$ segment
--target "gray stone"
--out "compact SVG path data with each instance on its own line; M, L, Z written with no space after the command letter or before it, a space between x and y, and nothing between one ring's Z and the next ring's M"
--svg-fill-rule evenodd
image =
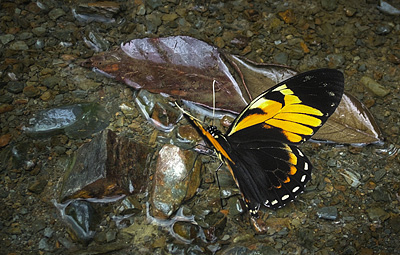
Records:
M321 6L325 9L329 11L333 11L336 10L337 6L337 0L321 0Z
M39 36L43 36L46 32L46 29L44 27L38 26L40 27L36 27L32 29L33 34L36 34L34 35L41 37Z
M330 207L323 207L319 209L318 208L317 215L318 217L324 219L332 220L336 220L338 216L338 212L337 207L333 206L328 206Z
M29 48L27 44L25 43L27 42L21 41L16 41L12 43L9 48L12 50L20 50L18 51L24 50L28 50Z
M4 35L0 35L0 40L3 45L4 45L14 40L15 38L15 36L11 34L6 34Z
M63 10L59 8L54 8L56 9L52 9L49 13L48 16L49 14L50 19L55 20L62 16L64 16L66 14Z

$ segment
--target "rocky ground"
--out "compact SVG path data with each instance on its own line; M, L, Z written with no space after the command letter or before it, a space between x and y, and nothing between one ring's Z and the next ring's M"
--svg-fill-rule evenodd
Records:
M399 8L378 8L380 1L371 0L271 1L215 1L143 0L94 3L90 1L19 1L0 2L0 85L0 147L0 208L0 245L2 254L151 254L250 254L399 254L400 214L400 158L399 154L400 98L399 84L400 80L400 27ZM134 141L146 143L152 151L157 151L172 139L168 133L155 129L140 113L135 104L136 91L126 85L82 67L80 63L99 52L110 50L131 39L187 35L258 62L284 64L301 71L324 67L341 69L345 75L345 89L366 105L382 130L385 143L360 147L341 145L306 143L302 148L314 164L313 178L306 191L297 201L280 210L262 210L261 219L267 227L262 234L255 230L247 214L242 212L235 185L225 170L219 171L221 188L216 187L213 171L218 168L219 162L210 156L202 156L201 185L194 196L167 220L153 218L147 200L149 193L144 192L120 199L97 201L76 200L67 206L59 203L63 182L71 158L80 146L94 140L91 133L83 133L79 125L66 129L61 128L49 133L28 132L29 120L41 110L74 105L74 113L93 110L96 121L91 130L96 131L107 128ZM367 88L362 77L368 77L380 85L378 90ZM219 202L221 197L227 203L222 211ZM157 159L150 157L148 162L151 167ZM86 103L96 103L91 109Z

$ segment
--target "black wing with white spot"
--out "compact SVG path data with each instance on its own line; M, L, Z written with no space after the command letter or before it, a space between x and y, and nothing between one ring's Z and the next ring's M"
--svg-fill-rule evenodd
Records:
M254 142L235 144L231 144L231 154L232 161L226 162L231 169L234 176L243 195L251 213L256 215L258 208L262 205L272 208L280 208L297 197L297 195L303 192L306 184L311 178L312 165L306 156L295 146L273 141L267 142L264 141L260 142Z

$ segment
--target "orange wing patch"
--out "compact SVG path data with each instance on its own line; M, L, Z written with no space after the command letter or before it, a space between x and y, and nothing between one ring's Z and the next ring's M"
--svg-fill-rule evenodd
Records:
M199 128L203 135L207 137L207 138L212 144L217 152L219 153L227 159L234 164L235 164L229 156L228 154L219 143L210 133L206 131L202 125L195 119L190 116L189 117L193 122Z

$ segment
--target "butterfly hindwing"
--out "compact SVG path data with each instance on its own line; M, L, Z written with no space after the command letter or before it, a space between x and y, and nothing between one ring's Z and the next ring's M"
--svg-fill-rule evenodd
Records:
M268 143L262 142L253 142L242 144L241 146L233 147L230 153L233 162L225 161L231 170L246 201L249 205L250 209L256 212L260 205L273 208L278 208L295 199L297 195L303 191L306 184L311 178L312 165L306 156L295 146L273 141Z
M260 95L249 104L238 116L228 130L227 135L232 142L268 140L274 140L294 144L299 144L310 138L323 124L335 110L341 99L343 92L343 87L344 81L343 74L339 71L331 69L319 69L297 75L273 87Z

